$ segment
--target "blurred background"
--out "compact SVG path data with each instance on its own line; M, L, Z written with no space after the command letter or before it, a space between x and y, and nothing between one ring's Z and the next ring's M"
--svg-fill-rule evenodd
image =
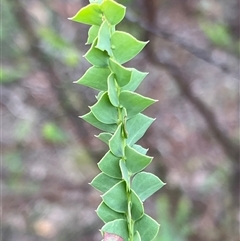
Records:
M129 32L140 40L151 40L145 50L127 65L150 73L136 92L160 100L144 113L157 119L139 143L149 149L148 154L155 157L148 170L159 176L167 185L145 202L146 212L161 223L161 229L156 241L238 241L240 213L239 208L239 80L240 26L239 0L118 0L127 6L127 16L117 29ZM2 0L1 35L2 48L1 77L1 111L2 115L1 132L2 159L1 180L2 198L1 241L101 241L99 230L103 224L94 211L100 202L99 193L92 188L88 184L99 171L96 164L107 151L107 147L93 136L100 132L77 117L88 112L88 107L95 103L95 91L73 83L80 78L90 66L82 56L89 47L85 45L88 27L68 20L82 7L88 4L88 0Z

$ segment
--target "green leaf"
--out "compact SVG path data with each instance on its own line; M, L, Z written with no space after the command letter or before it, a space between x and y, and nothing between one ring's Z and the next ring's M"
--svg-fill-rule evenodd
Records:
M112 105L109 99L107 92L103 94L96 104L95 104L91 107L90 108L94 116L101 122L107 124L113 124L117 123L117 120L118 112L117 108Z
M134 149L138 152L144 155L146 154L149 149L143 148L142 146L135 144L131 147Z
M120 63L121 64L125 63L135 57L144 47L148 42L139 41L131 35L127 33L120 31L115 31L112 35L111 39L113 56L115 57L116 61Z
M104 15L107 20L111 25L115 25L119 23L123 19L125 15L126 9L123 5L121 5L114 1L109 0L105 0L101 5L101 10L102 10Z
M142 172L135 175L132 181L132 190L134 190L141 200L144 201L154 193L164 186L165 185L158 177L153 174L145 172Z
M125 180L127 187L128 190L130 190L130 176L128 174L128 170L124 161L122 160L120 160L119 164L122 175L122 179Z
M96 89L96 90L105 91L107 90L107 79L110 73L111 73L109 69L110 68L102 68L94 66L91 66L86 72L78 81L74 82L88 87Z
M95 47L97 42L97 39L95 39L95 40L91 47L88 51L83 57L85 57L90 64L100 67L107 67L108 65L109 57L106 51L102 51Z
M103 132L105 133L101 133L98 135L96 135L94 136L101 140L108 145L109 140L111 139L112 135L109 133Z
M119 179L117 179L110 177L103 173L98 174L95 178L94 178L90 184L96 189L103 193L105 193L106 192L116 184L119 182Z
M99 91L101 92L97 92L99 93L95 96L98 101L101 97L105 92L106 91Z
M144 213L144 209L142 201L140 199L134 191L132 190L131 194L132 208L132 218L135 222L136 221L142 217Z
M134 235L133 241L141 241L141 238L139 232L137 231Z
M101 203L98 207L96 211L98 215L102 220L102 221L106 223L112 221L116 219L125 219L125 215L123 213L119 213L114 211L110 208L103 202L101 202Z
M142 218L136 222L134 227L136 232L138 231L142 240L145 241L151 241L157 236L159 229L160 225L154 220L149 216L145 214L144 214Z
M96 3L100 4L104 1L102 0L89 0L90 3Z
M143 155L135 150L129 146L127 145L125 149L126 160L126 164L129 174L130 175L134 174L142 170L149 165L153 158L145 155Z
M109 190L102 196L103 200L106 204L106 205L112 209L117 212L124 213L128 212L127 211L128 203L127 204L126 190L126 186L124 181L122 181L120 182L114 186Z
M111 56L112 56L111 42L110 39L110 30L107 21L104 21L101 26L98 33L98 41L96 47L97 48L103 51L107 51L110 57Z
M110 58L109 63L110 68L115 75L116 79L117 82L120 87L124 86L128 84L131 78L132 73L131 70L122 66L112 59L111 60Z
M127 140L128 136L128 133L126 128L127 114L126 108L122 107L121 109L122 111L122 115L123 119L122 124L122 133L125 139L126 138Z
M130 91L122 91L120 94L119 98L120 104L126 108L128 115L129 118L141 112L151 105L157 101L155 100Z
M125 241L129 240L128 239L128 234L127 221L123 219L118 219L107 223L102 227L101 231L104 232L115 234L119 236Z
M87 43L85 44L89 44L93 43L96 38L97 38L99 29L101 27L94 25L90 27L88 32L88 36Z
M121 179L122 177L121 171L119 166L119 162L120 158L115 156L110 152L112 151L108 151L100 161L98 164L99 169L107 175L114 178L118 178Z
M91 111L90 112L80 117L90 124L99 129L103 131L110 132L110 133L114 133L117 128L117 125L115 124L105 124L101 122L95 117Z
M99 169L107 175L114 178L118 178L121 179L122 177L122 176L119 165L120 158L115 156L109 151L108 151L100 161L98 164Z
M66 133L58 126L53 122L48 122L44 124L42 128L42 135L45 140L49 142L56 143L54 144L60 143L58 144L66 142L67 138Z
M127 143L131 146L137 142L145 133L146 131L155 119L149 117L140 113L128 120L126 125L129 136L127 140Z
M90 3L97 3L101 4L103 0L89 0Z
M141 72L136 69L132 68L132 73L131 78L128 84L122 87L122 91L123 90L135 91L141 83L148 73L146 72Z
M120 124L112 137L109 141L109 146L111 151L115 156L122 157L123 155L122 141L122 124Z
M119 105L118 95L117 92L116 83L114 78L114 74L112 73L113 74L109 75L108 80L108 91L109 99L112 105L116 107L120 106Z
M99 4L92 3L92 4L87 5L87 6L80 9L74 17L70 18L69 19L74 21L90 25L101 25L102 21L102 12Z

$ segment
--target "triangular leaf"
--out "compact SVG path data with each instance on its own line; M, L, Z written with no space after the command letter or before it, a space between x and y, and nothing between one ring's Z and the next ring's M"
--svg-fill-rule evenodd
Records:
M95 178L94 178L90 184L96 189L103 193L105 193L106 192L116 184L119 182L119 179L117 179L110 177L103 173L98 174Z
M140 113L128 120L126 125L129 136L127 140L127 143L131 146L137 142L145 133L146 131L155 119L149 117Z
M142 217L144 213L144 209L143 204L135 192L132 190L131 194L132 208L131 210L132 214L132 218L135 222L136 221Z
M102 0L89 0L90 3L96 3L100 4L104 1Z
M117 2L110 0L105 0L101 5L101 10L102 10L104 15L107 20L111 25L115 25L119 23L124 17L125 16L126 8L122 5L117 3Z
M113 106L117 107L119 106L119 102L118 97L116 85L114 77L114 76L113 72L110 76L109 74L108 81L108 91L109 99L110 101Z
M95 47L97 42L97 39L95 39L94 42L91 47L88 51L83 57L85 57L90 64L100 67L104 67L108 66L108 63L109 57L106 51L102 51Z
M120 158L115 156L109 151L108 151L100 161L98 164L100 170L110 177L117 178L121 179L122 177L121 170L120 172L119 162Z
M95 25L94 25L90 27L88 33L88 38L86 44L90 44L94 42L94 41L97 37L98 36L99 26Z
M102 227L101 231L105 233L111 233L119 236L125 241L129 240L128 239L128 232L127 221L123 219L118 219L107 223ZM117 240L120 241L122 240Z
M90 124L99 129L103 131L110 132L110 133L114 133L117 128L117 125L115 124L105 124L101 122L95 117L91 111L90 112L80 117Z
M115 156L122 157L123 155L123 148L121 142L122 144L122 124L120 124L110 140L109 141L109 146L111 151Z
M110 39L110 32L109 27L107 21L104 21L101 26L98 33L98 41L96 47L97 48L103 51L107 51L110 56L112 56L111 42Z
M97 92L99 93L95 96L98 101L101 97L105 92L106 91L99 91L101 92Z
M141 238L139 232L137 231L134 235L133 241L141 241Z
M102 220L102 221L106 223L112 221L116 219L124 219L125 217L126 216L122 213L115 212L115 211L110 208L103 202L101 202L101 203L98 207L96 211L98 215Z
M134 149L138 152L144 155L146 154L149 149L143 148L142 146L135 144L131 147Z
M119 62L121 64L125 63L135 57L144 47L148 42L145 42L137 40L136 38L129 34L121 31L115 31L112 35L111 39L112 47L112 51L115 58L117 62Z
M74 17L70 18L69 19L74 21L86 24L93 25L101 25L102 21L102 12L99 4L91 3L93 4L90 4L85 7L81 8L81 10L77 12L77 13Z
M107 79L110 73L110 72L109 68L102 68L94 66L91 66L86 72L79 80L74 83L76 83L102 91L106 91L107 89Z
M96 104L95 104L91 107L90 108L94 116L101 122L107 124L113 124L117 123L118 112L117 108L113 106L109 100L109 98L107 92L103 94Z
M145 172L142 172L135 175L132 181L132 188L136 193L142 201L144 201L154 193L164 186L165 185L158 177L153 174Z
M122 66L118 63L112 59L111 60L110 58L109 63L110 68L115 75L116 79L117 82L120 87L124 86L128 84L131 78L132 73L131 70Z
M126 160L126 164L129 174L130 175L134 174L142 170L149 165L152 160L152 157L147 156L142 154L138 152L134 149L129 146L126 146L125 150Z
M122 181L118 183L109 190L102 196L103 200L106 204L108 206L116 212L125 213L127 212L128 203L127 202L126 190L126 186L124 181Z
M122 175L122 179L125 180L127 186L127 190L130 190L130 176L128 174L128 170L124 161L122 160L120 160L119 164Z
M146 72L141 72L136 69L132 68L132 73L131 78L128 84L122 87L122 91L123 90L135 91L141 83L148 73Z
M141 112L147 108L149 106L156 102L156 100L152 99L130 91L122 91L120 94L119 98L120 104L126 108L128 115L129 118Z
M103 133L98 134L100 135L95 135L95 137L99 139L108 145L108 143L112 136L110 133L103 132Z
M149 216L145 214L144 214L142 218L136 222L134 227L136 232L137 231L138 231L142 240L145 241L150 241L155 240L153 239L157 236L159 229L160 225L154 220Z

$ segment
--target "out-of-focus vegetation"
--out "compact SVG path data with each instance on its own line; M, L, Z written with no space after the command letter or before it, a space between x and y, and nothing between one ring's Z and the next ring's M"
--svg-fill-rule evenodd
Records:
M146 202L146 212L161 223L160 233L155 241L217 241L221 240L234 241L239 240L239 125L238 117L239 86L239 10L237 0L220 1L136 0L120 1L128 6L127 18L118 29L128 31L141 40L150 39L150 43L143 53L129 65L150 73L146 79L147 84L139 88L137 92L160 100L145 113L157 119L141 143L144 147L150 147L148 155L156 157L149 170L160 176L167 185L164 189ZM80 57L87 52L86 42L87 28L71 22L67 18L72 16L88 2L84 0L63 0L47 1L25 0L19 1L3 0L1 33L2 50L1 81L1 99L2 117L1 132L2 160L1 180L2 196L1 237L2 241L33 241L37 240L68 241L90 241L101 240L98 230L102 225L94 212L100 201L98 195L87 183L99 172L96 163L106 151L106 147L92 136L97 132L78 117L88 112L87 106L95 102L94 91L73 84L90 65Z
M167 240L186 241L193 231L192 229L191 231L191 215L192 211L191 202L185 197L181 197L181 198L178 202L176 207L173 209L175 209L174 214L171 210L171 202L167 195L162 195L162 196L158 198L157 204L157 208L158 212L159 222L161 222L161 226L163 227L156 240Z

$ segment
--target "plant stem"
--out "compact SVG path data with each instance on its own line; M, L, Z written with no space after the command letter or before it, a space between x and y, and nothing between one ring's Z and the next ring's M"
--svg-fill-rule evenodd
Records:
M131 205L132 207L131 200L131 193L129 192L127 193L128 201L128 208L127 219L128 225L129 237L128 239L129 241L133 241L134 230L133 221L131 215Z
M126 185L126 194L127 198L128 208L126 215L128 226L128 232L129 234L128 241L133 241L134 233L134 223L132 219L132 205L131 194L131 190L130 183ZM126 127L126 116L123 114L123 110L119 105L118 110L118 116L119 124L122 124L122 139L121 143L123 152L122 160L126 161L125 150L125 148L127 144L127 130L125 129ZM119 86L115 86L118 92L118 97L120 93L120 89ZM129 179L130 181L130 176ZM115 84L117 85L117 83Z

